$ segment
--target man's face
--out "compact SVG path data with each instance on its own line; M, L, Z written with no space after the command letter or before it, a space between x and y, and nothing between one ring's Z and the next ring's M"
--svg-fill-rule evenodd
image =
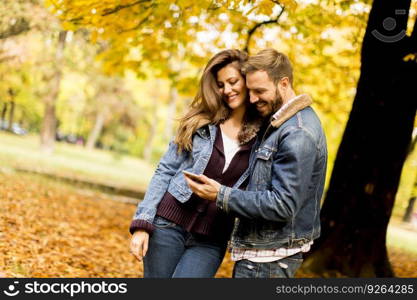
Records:
M258 111L262 117L266 117L277 111L281 107L283 100L279 92L277 87L274 83L269 77L266 71L260 71L262 70L250 73L246 75L246 85L249 91L250 98L250 102L255 105Z

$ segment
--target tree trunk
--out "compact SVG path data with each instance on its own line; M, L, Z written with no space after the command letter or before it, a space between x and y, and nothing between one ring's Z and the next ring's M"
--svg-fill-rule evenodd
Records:
M170 90L170 95L167 112L166 126L165 131L165 136L168 141L172 139L173 137L174 121L176 113L176 106L178 99L178 91L176 87L172 83Z
M158 122L156 121L157 119L157 109L155 105L152 109L153 109L152 114L152 118L150 124L150 128L149 133L145 146L143 153L143 157L145 161L150 162L152 157L152 153L154 140L156 135Z
M155 105L151 107L152 111L151 110L152 115L149 122L149 134L147 137L146 144L145 142L143 153L143 159L148 162L150 162L152 157L153 147L154 142L157 131L158 124L157 119L157 114L158 112L157 105ZM158 78L155 82L154 90L151 96L154 102L154 103L158 103L160 95L160 88L161 82Z
M42 124L41 135L41 150L49 155L53 152L54 148L56 129L55 131L56 123L56 118L55 113L56 109L55 107L55 103L50 103L50 101L45 101L44 115Z
M15 102L12 100L10 103L9 120L8 126L7 130L11 132L13 131L14 114L15 110Z
M1 114L1 122L3 123L5 121L7 110L8 103L6 101L3 105L2 111Z
M94 126L88 137L87 143L86 144L86 148L92 150L95 146L97 141L101 134L103 128L107 113L104 109L98 111L98 113L96 117Z
M57 122L56 117L56 109L55 105L59 92L62 75L61 69L63 58L66 38L67 32L62 30L59 34L58 45L56 53L55 65L54 70L52 77L50 81L50 86L49 93L45 96L44 101L45 105L44 110L44 116L41 131L41 150L44 152L49 154L53 152L54 148L56 131L56 126Z
M322 273L335 271L351 277L392 277L393 272L388 259L386 248L386 233L400 178L402 167L406 157L411 138L416 110L415 81L417 77L417 62L403 60L408 53L416 52L416 28L411 38L405 37L395 43L375 37L376 30L386 36L394 36L393 32L384 31L383 25L388 28L387 17L394 17L396 22L395 33L406 29L410 4L410 0L386 1L374 0L370 14L362 48L362 60L361 73L352 109L336 159L330 183L321 213L322 235L314 244L305 266L316 272ZM405 14L397 13L401 9Z

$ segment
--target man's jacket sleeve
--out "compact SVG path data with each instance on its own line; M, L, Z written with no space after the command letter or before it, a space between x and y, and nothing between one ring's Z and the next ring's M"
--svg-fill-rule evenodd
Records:
M289 127L282 135L279 143L277 152L273 155L271 173L272 181L269 189L261 191L245 191L222 186L221 187L216 200L217 206L226 212L233 212L246 218L260 218L272 221L286 221L292 218L300 208L305 200L309 198L307 193L311 193L310 186L312 181L314 166L317 154L317 146L312 136L306 129L302 128ZM251 186L256 185L256 174L251 174Z

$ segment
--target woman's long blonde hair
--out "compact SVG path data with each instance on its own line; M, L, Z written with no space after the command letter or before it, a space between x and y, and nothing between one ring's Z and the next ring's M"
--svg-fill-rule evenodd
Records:
M208 124L218 124L229 117L231 110L227 104L223 100L217 82L217 72L228 64L232 64L243 76L241 69L243 64L247 59L247 55L245 52L235 49L221 51L212 57L205 68L199 84L199 90L196 96L191 103L190 110L181 118L177 134L175 140L179 151L192 151L192 137L197 129Z

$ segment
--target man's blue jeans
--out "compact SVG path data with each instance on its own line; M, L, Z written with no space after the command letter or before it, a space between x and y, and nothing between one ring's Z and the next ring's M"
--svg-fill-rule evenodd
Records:
M214 277L223 259L226 248L226 242L221 244L211 241L207 238L189 233L180 226L170 221L156 215L154 221L155 229L149 241L148 251L144 259L144 278L205 278Z
M233 278L289 278L294 277L296 271L301 265L303 261L301 253L299 253L292 256L281 259L277 261L259 263L250 261L246 259L240 260L236 262L234 267L233 274Z

